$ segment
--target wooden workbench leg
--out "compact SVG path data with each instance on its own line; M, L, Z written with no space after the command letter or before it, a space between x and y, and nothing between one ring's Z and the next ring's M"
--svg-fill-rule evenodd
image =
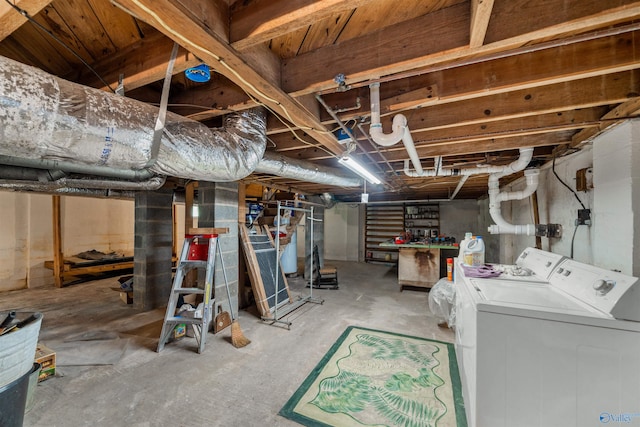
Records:
M53 265L54 283L56 287L63 287L63 279L62 275L63 265L62 238L61 223L60 195L52 195L52 202L53 234Z

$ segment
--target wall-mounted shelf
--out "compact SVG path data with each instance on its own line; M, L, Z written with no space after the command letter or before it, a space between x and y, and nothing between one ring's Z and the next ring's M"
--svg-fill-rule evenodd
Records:
M404 208L401 203L396 205L367 205L366 210L365 245L365 261L370 262L383 262L396 263L398 259L398 251L393 248L380 248L380 243L387 242L404 233Z
M434 238L438 237L440 228L440 216L438 204L410 204L408 203L404 205L404 227L405 231L411 234L415 238L423 239L428 238Z

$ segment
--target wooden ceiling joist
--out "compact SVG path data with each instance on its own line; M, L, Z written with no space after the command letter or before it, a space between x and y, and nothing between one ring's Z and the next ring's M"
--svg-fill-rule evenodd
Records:
M335 81L326 79L327 75L326 69L333 69L336 73L344 73L347 78L347 84L377 79L382 76L417 70L428 72L427 67L454 62L466 57L479 57L549 40L577 32L584 32L628 21L634 17L640 17L640 2L627 1L625 5L604 10L601 2L578 2L572 14L581 17L484 45L477 48L468 48L470 13L466 4L457 5L414 19L409 22L388 27L374 34L370 34L335 45L329 46L283 61L283 88L292 95L330 90L336 87ZM539 16L536 22L556 22L558 10L564 9L564 0L553 0L545 3L545 16ZM526 22L528 18L516 19L512 16L512 20L519 23ZM374 51L370 46L378 46ZM386 41L382 46L380 40Z
M156 28L224 75L252 96L296 125L304 129L334 154L340 155L343 149L332 134L326 131L318 119L305 108L249 65L246 58L242 57L219 36L168 0L112 0L118 5ZM271 59L265 58L264 63L272 63ZM255 57L250 62L255 63Z
M323 19L341 12L354 9L372 2L374 0L300 0L293 2L289 0L256 0L245 6L240 6L231 13L230 39L232 47L238 51L242 51L251 46L262 43L291 32L311 25Z
M492 11L494 0L471 0L471 13L470 36L469 47L474 48L478 47L483 44Z
M3 40L26 22L27 22L27 18L5 1L1 1L0 4L0 41ZM34 16L51 3L52 0L12 0L12 4L21 9L26 11L30 16Z

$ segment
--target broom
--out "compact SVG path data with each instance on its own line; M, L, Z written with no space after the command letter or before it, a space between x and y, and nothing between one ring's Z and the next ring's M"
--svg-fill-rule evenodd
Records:
M237 320L234 314L232 306L230 292L223 259L221 255L222 268L229 305L231 316L232 321L231 326L231 337L232 345L237 348L245 347L252 342L249 339L245 337Z

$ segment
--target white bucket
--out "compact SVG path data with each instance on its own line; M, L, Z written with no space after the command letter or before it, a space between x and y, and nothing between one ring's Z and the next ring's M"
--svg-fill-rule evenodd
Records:
M17 312L17 321L21 321L26 319L33 314L38 317L23 327L12 331L0 336L0 388L23 376L30 371L33 367L36 349L42 318L42 313L21 312ZM7 316L8 312L0 312L0 319L3 319Z

